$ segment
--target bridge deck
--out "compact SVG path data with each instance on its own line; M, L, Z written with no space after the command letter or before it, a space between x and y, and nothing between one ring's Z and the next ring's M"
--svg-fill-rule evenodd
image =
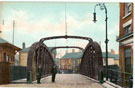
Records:
M41 83L42 84L36 84L36 82L33 82L33 84L12 84L4 85L0 85L0 87L3 86L9 86L14 87L12 86L21 87L19 86L26 87L38 87L53 88L102 88L104 87L100 84L87 78L82 75L78 74L57 74L56 77L56 82L54 83L51 82L51 76L45 77L47 78L42 78Z

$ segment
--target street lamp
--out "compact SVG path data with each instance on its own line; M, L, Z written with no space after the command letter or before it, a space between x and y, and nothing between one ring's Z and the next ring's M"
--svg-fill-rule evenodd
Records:
M106 80L108 80L108 41L109 41L107 37L107 18L108 20L107 13L107 9L104 3L98 3L100 4L96 4L94 8L94 14L93 12L94 18L93 22L94 21L95 24L97 20L96 19L96 7L99 6L100 6L101 11L102 10L105 10L105 14L106 16L105 20L106 24L106 33L105 37L106 37L105 41L106 47Z

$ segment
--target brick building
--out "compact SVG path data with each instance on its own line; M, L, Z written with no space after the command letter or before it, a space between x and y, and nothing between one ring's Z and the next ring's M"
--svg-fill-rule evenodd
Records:
M83 52L74 52L74 51L73 49L71 53L66 53L60 60L60 70L65 73L74 73L78 72L80 63L81 63L81 59L82 59ZM108 65L111 66L115 65L119 66L119 60L118 53L117 55L113 49L111 49L111 52L108 52ZM106 66L105 60L106 56L106 53L104 52L102 52L103 65Z
M118 36L117 40L119 43L119 52L120 56L119 54L120 62L120 68L122 72L132 73L133 75L133 21L134 23L133 19L133 15L134 11L133 13L134 9L133 11L134 7L133 9L133 3L120 3L120 21L119 30L120 28L119 33L119 38ZM127 75L123 75L121 76L125 78L123 79L127 79L127 81L129 77ZM123 82L125 86L125 82L123 80Z
M133 7L133 3L120 3L120 21L119 30L120 28L119 33L119 38L118 36L117 40L119 43L119 51L120 57L119 55L120 61L120 67L122 72L126 72L131 73L133 72L133 10L134 12Z
M65 73L77 73L79 68L79 66L81 62L82 54L84 53L80 52L74 52L74 48L71 53L66 53L60 60L60 70Z
M115 65L119 66L119 55L115 53L115 52L112 48L110 53L109 51L108 54L108 65ZM102 52L103 66L106 66L106 52Z

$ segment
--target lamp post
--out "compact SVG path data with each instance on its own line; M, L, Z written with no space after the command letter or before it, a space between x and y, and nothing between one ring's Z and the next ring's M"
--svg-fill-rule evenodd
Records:
M106 32L105 37L106 37L105 41L106 47L106 80L108 80L108 41L109 41L107 37L107 18L108 20L107 13L107 9L104 3L98 3L100 4L96 4L94 8L94 14L93 12L94 18L93 22L94 21L95 24L97 20L96 19L96 7L99 6L100 6L101 11L102 10L105 10L105 14L106 16L105 20L106 24L105 29L106 27Z

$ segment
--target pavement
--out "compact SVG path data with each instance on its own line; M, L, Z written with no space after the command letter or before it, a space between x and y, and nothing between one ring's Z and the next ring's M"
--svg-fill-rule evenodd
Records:
M0 87L11 87L9 88L17 87L30 88L28 87L40 88L38 87L49 88L104 88L102 85L95 81L87 78L87 77L84 76L79 74L57 74L56 77L56 79L54 83L51 82L51 76L50 76L43 78L42 77L41 84L37 84L35 80L33 83L34 84L27 84L26 79L24 79L17 81L19 80L12 82L14 83L8 84L0 85Z

